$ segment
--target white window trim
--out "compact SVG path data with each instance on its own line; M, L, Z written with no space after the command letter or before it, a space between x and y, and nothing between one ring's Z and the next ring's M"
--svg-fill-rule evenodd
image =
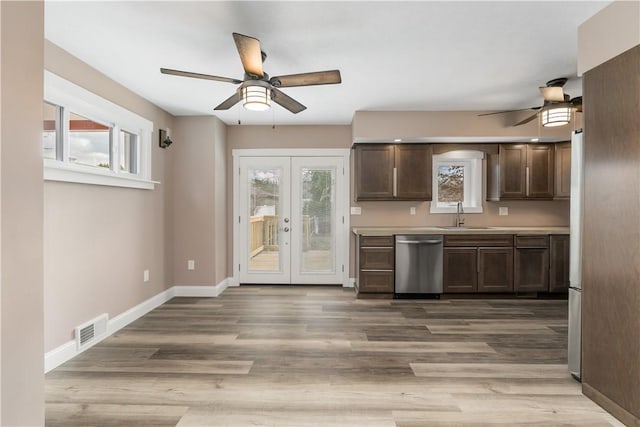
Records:
M482 172L482 161L484 157L484 152L473 150L457 150L441 154L432 156L433 161L432 174L432 192L433 200L430 204L430 213L456 213L457 208L455 205L449 206L438 206L438 167L442 165L447 165L454 161L465 164L465 169L468 169L467 178L464 183L471 186L465 188L465 198L463 202L463 208L465 213L483 213L482 196L483 187Z
M44 74L44 101L63 107L64 123L68 123L69 111L73 112L94 121L108 125L113 128L113 140L111 156L115 165L112 170L75 164L68 161L69 146L68 130L66 125L60 126L63 140L63 154L64 158L60 160L44 159L44 180L145 189L152 189L160 182L151 180L151 147L153 128L153 122L134 113L46 70ZM138 172L134 174L124 171L119 171L119 147L120 129L137 135Z

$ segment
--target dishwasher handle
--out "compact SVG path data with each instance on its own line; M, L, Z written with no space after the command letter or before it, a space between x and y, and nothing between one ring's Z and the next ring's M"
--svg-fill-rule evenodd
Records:
M413 241L401 240L397 240L396 243L405 244L413 244L417 245L422 244L439 244L443 242L442 240L431 240Z

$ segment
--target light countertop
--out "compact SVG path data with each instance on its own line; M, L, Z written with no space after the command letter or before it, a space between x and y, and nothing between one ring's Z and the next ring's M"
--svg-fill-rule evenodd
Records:
M397 227L353 227L352 232L357 235L376 236L400 234L440 234L444 235L451 234L504 234L525 235L548 234L569 234L569 227L559 227L555 226L539 227L528 227L524 226L506 227L491 227L475 228L472 226L465 226L458 228L439 226L411 227L395 226Z

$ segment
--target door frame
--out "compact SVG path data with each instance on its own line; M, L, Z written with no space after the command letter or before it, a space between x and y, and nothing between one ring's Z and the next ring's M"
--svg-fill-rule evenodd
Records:
M350 267L350 187L350 161L351 149L345 149L232 149L233 167L233 184L232 188L233 198L233 234L232 238L233 250L233 266L232 285L236 286L240 285L239 274L241 256L240 245L234 243L240 237L240 202L239 198L240 172L240 157L343 157L343 176L345 187L342 192L342 202L344 207L342 224L337 224L342 226L343 237L342 282L342 287L352 287L349 274Z

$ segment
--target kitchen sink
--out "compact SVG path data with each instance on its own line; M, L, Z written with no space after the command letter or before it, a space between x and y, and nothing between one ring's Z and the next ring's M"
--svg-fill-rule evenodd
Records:
M494 227L480 226L437 226L436 228L447 230L478 230L491 229Z

